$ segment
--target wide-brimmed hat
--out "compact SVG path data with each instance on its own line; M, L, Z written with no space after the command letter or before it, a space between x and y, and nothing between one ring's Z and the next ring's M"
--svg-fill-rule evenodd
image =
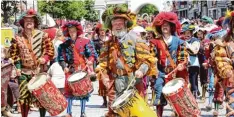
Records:
M118 5L117 7L111 7L109 8L105 11L104 12L102 16L102 19L104 22L105 27L111 29L111 21L116 18L125 18L123 19L127 20L127 25L126 23L127 28L130 28L133 24L132 18L134 14L135 13L131 13L130 9L129 11L128 8L126 6L122 5Z
M154 19L153 23L153 27L157 29L155 30L159 33L161 33L161 29L160 27L166 22L168 22L174 25L175 27L175 29L171 31L173 31L173 33L177 32L177 34L180 34L181 28L180 21L179 23L178 17L175 13L171 12L162 12L158 14ZM159 28L156 28L157 27Z
M81 23L77 21L73 21L75 20L71 21L67 21L62 27L63 33L65 37L69 37L69 35L68 28L75 27L77 28L77 36L79 36L83 33L83 29Z
M39 14L33 9L31 9L27 10L27 11L22 13L18 20L19 24L24 28L24 20L23 19L27 17L33 17L35 20L35 28L39 28L38 27L41 23L41 18Z

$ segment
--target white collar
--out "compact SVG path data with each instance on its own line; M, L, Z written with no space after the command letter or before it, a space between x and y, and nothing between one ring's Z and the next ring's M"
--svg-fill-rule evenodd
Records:
M172 41L172 36L170 36L169 39L166 40L163 36L163 39L168 46Z

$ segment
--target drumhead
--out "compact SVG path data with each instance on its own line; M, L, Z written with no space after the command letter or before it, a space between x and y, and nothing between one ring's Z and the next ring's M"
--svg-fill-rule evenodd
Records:
M88 73L84 72L80 71L82 72L78 72L71 75L68 79L69 82L73 82L81 79L85 77L87 74Z
M119 97L116 99L112 105L112 107L116 107L121 105L120 104L127 100L131 95L133 93L133 89L129 90L125 92Z
M164 94L170 94L177 91L177 90L183 86L185 81L181 78L178 78L174 79L170 81L167 83L166 84L163 88L162 91Z
M39 88L39 87L47 82L48 77L46 73L42 73L40 74L39 74L33 77L36 77L32 79L31 79L29 83L28 84L28 88L31 92L32 91L35 89Z

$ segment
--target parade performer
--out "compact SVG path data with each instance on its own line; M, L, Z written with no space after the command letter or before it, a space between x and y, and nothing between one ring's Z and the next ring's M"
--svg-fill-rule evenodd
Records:
M10 100L8 99L12 99L12 96L10 95L8 95L10 91L9 88L8 84L9 84L11 73L12 73L11 70L13 70L12 67L11 62L8 58L7 55L8 57L8 49L5 47L1 46L1 74L2 72L1 77L1 112L3 116L9 117L13 117L12 113L11 113L8 105L9 105L8 101Z
M127 29L131 27L133 23L129 15L131 13L126 7L122 6L118 6L116 7L112 7L106 10L101 18L105 21L105 26L111 30L113 36L106 42L105 42L100 54L99 59L99 64L96 69L97 77L98 79L107 78L109 83L107 84L108 90L108 106L109 112L104 116L109 117L115 117L115 113L113 111L110 107L115 98L122 94L125 89L127 88L129 81L136 77L136 87L140 95L143 96L143 84L140 78L141 78L145 75L152 76L157 74L155 63L156 65L156 59L150 55L149 49L144 40L143 40L134 33L129 33ZM109 77L103 77L107 75Z
M206 98L205 96L207 88L208 84L207 86L208 82L207 71L208 71L203 65L203 63L207 60L205 54L205 37L206 31L203 30L202 31L198 25L196 28L195 26L194 37L195 37L199 39L201 43L200 44L200 49L198 53L198 57L200 66L199 77L200 75L200 81L202 89L202 94L201 96L203 97L201 99L204 103ZM207 49L209 49L208 47ZM209 45L208 46L209 48Z
M29 10L23 13L20 18L19 21L20 24L23 28L24 29L21 34L17 35L13 41L9 51L10 51L10 56L14 61L14 63L17 69L16 71L18 76L19 76L19 81L20 95L19 100L21 107L21 111L22 117L26 117L28 116L29 106L33 103L33 99L32 95L27 88L28 83L34 75L40 72L46 72L46 63L51 60L53 59L54 53L53 45L49 37L48 39L48 34L43 32L44 31L37 30L38 27L40 23L40 16L33 9L29 9ZM45 116L46 110L38 104L40 112L40 116L43 117Z
M197 38L193 37L193 32L195 28L195 26L190 24L186 24L182 25L182 31L186 44L187 51L189 54L189 79L191 86L191 91L196 99L197 99L198 89L198 79L199 69L200 65L198 59L198 55L197 55L200 48L200 42Z
M93 38L93 40L92 40L94 43L95 48L98 55L100 55L101 48L103 47L104 42L108 40L110 38L106 35L106 31L107 29L102 25L104 24L97 24L96 28L95 29L95 33L97 34L97 38ZM103 97L103 103L101 107L102 108L106 108L107 106L107 96L106 98L107 92L107 86L106 88L102 80L99 80L99 87L98 94ZM97 63L98 65L98 60Z
M159 74L154 85L154 89L156 93L156 98L154 103L157 107L157 112L159 117L162 117L163 109L163 107L167 104L165 99L163 95L162 94L162 89L165 83L173 78L171 77L173 76L167 76L167 74L177 67L178 68L178 72L176 73L176 77L180 77L185 79L186 83L188 83L188 73L186 69L185 70L188 56L188 53L186 52L186 48L184 44L184 41L178 38L176 34L180 34L180 24L178 20L178 18L176 14L171 12L160 12L155 18L153 23L153 27L156 28L157 33L160 35L158 38L150 40L151 46L150 45L153 54L158 60L157 66L159 71Z
M211 64L214 68L214 76L215 74L214 84L213 84L215 88L214 93L214 99L213 99L215 106L214 116L218 116L219 106L222 105L224 96L224 90L225 90L222 85L222 80L229 77L227 77L228 74L230 78L230 74L228 73L232 73L232 67L230 63L226 60L228 59L225 47L225 44L222 43L222 40L223 36L227 34L227 31L222 29L220 26L219 28L215 28L210 31L207 35L207 38L214 42L213 43L210 48L211 53L210 54L212 59ZM214 82L211 79L210 83ZM212 85L211 83L210 85Z
M226 14L225 18L223 22L223 27L228 26L229 30L228 34L224 37L224 41L226 44L225 48L226 48L227 57L229 58L228 63L229 63L234 67L234 49L234 43L233 39L234 33L233 34L234 22L234 11L230 12L229 10ZM223 77L226 79L223 79L224 87L227 93L227 97L228 103L226 107L227 107L227 116L233 117L234 115L234 105L233 101L234 97L233 75L233 71L231 72L227 71L226 74L226 77ZM220 73L226 73L222 71L222 69L218 69ZM222 68L222 67L223 66L219 67Z
M95 52L94 46L90 40L84 39L80 37L83 32L83 31L82 27L80 23L76 21L67 21L62 28L65 38L66 36L66 41L61 44L58 48L58 57L57 59L58 61L65 73L65 83L64 94L67 99L68 103L67 112L68 115L72 116L72 101L75 100L80 100L81 104L81 117L86 117L85 112L86 100L87 102L91 94L87 94L87 96L80 97L74 96L73 95L71 89L68 84L68 77L72 74L79 70L82 70L87 71L87 67L92 66L94 61L97 57L96 50Z

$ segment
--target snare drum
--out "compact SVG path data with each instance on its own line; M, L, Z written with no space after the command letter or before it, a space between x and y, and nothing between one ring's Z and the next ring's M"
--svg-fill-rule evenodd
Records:
M63 112L66 108L68 104L65 98L61 93L55 86L51 80L51 78L45 73L41 73L37 75L30 80L27 86L28 86L29 91L35 96L40 103L51 115L51 116L55 116Z
M196 100L192 94L190 90L187 86L184 79L180 78L175 78L177 79L174 79L165 84L165 85L162 90L163 93L166 99L172 107L175 112L176 112L179 117L196 117L200 116L201 112L196 101Z
M130 90L129 90L124 93L119 97L115 100L111 106L112 109L122 117L157 117L156 113L151 109L150 108L144 100L137 92L136 90L132 89Z
M79 71L81 72L77 72L73 74L68 78L69 86L71 88L72 92L73 95L79 97L84 97L93 92L93 86L91 81L89 77L88 76L87 72Z

